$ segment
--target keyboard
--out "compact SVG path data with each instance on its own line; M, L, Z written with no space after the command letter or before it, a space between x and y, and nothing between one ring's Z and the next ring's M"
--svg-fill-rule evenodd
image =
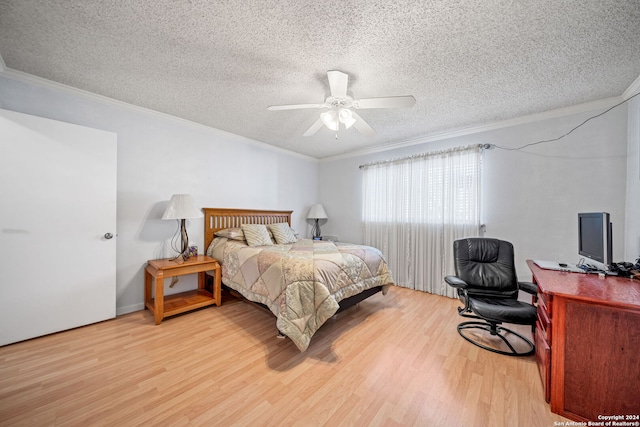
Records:
M564 266L560 266L559 262L553 261L537 260L533 260L534 263L543 269L559 271L571 272L580 273L585 273L584 269L581 269L574 264L565 264Z

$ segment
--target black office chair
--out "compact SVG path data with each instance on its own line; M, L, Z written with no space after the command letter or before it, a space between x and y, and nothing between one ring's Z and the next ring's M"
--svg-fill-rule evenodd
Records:
M458 295L464 307L458 307L458 313L464 317L479 319L483 321L469 321L458 324L457 330L464 339L484 349L501 354L516 356L527 356L533 354L535 350L534 344L522 335L499 325L506 323L530 325L534 328L536 320L536 306L517 300L520 289L533 295L537 295L537 285L526 282L518 282L515 269L513 244L505 241L488 238L466 238L454 241L454 251L456 276L445 276L445 281L457 290ZM510 350L505 350L498 340L496 346L490 346L491 341L472 333L475 329L489 332L490 336L485 338L499 337ZM526 345L526 349L518 351L508 339L512 336L517 338L513 341L514 345L519 337Z

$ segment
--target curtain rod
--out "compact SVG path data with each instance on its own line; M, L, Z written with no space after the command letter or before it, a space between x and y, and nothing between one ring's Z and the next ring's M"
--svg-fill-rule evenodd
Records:
M457 147L436 151L424 153L417 154L398 158L394 158L389 160L383 160L360 165L359 169L367 168L367 167L390 163L392 163L419 158L434 156L455 152L459 152L473 149L477 148L482 149L487 149L491 148L491 144L474 144L466 146Z

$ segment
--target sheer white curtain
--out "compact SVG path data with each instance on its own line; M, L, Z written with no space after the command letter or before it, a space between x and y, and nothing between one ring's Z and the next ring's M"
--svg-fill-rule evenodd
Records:
M443 281L445 275L454 274L453 241L459 238L479 236L480 223L480 196L481 146L477 145L361 166L363 170L363 231L365 244L379 248L385 255L397 285L455 298L455 291Z

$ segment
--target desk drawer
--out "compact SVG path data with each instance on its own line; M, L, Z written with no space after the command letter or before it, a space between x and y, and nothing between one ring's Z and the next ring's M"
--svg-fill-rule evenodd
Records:
M552 322L549 317L547 313L542 306L538 305L537 310L537 325L536 329L540 331L543 335L545 339L548 343L551 343L552 329Z
M544 310L547 314L547 316L550 320L552 317L552 296L541 292L540 292L536 295L538 295L538 299L537 303L538 307L542 306Z
M534 339L536 350L535 356L541 378L543 385L544 393L546 402L550 402L551 382L551 348L542 333L542 328L538 322Z

